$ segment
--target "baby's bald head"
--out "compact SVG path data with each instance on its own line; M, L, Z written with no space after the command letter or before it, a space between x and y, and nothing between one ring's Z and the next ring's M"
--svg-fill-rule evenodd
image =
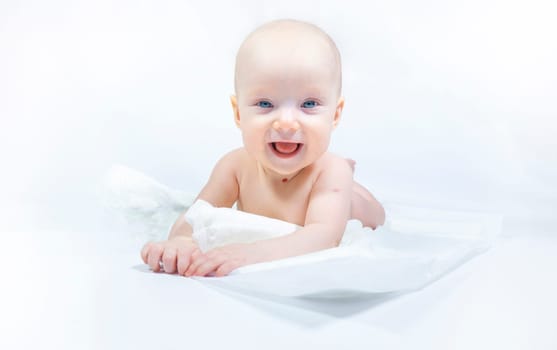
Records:
M281 69L288 70L288 66L294 64L304 67L324 67L324 74L330 75L331 81L335 86L338 96L340 96L342 78L340 53L334 42L325 32L315 25L295 20L278 20L264 24L249 34L239 48L236 59L234 84L237 96L252 71L254 66L262 62L268 62L275 61Z

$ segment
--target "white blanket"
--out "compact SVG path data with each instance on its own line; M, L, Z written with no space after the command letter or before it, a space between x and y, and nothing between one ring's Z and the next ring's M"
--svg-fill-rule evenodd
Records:
M373 231L356 220L349 220L342 242L338 247L296 257L241 267L225 277L195 277L204 283L250 293L259 293L283 296L344 297L359 294L398 292L421 288L463 263L468 259L490 247L500 231L500 216L480 213L453 212L386 204L386 224ZM162 238L168 233L168 228L180 212L188 208L185 218L194 228L193 237L204 251L233 242L247 242L279 236L293 232L297 225L228 208L215 208L209 203L199 200L189 207L192 196L177 195L172 190L141 174L125 167L115 167L109 171L104 188L105 203L132 218L135 223L143 222L148 231L145 238ZM153 229L160 230L155 235Z
M197 243L203 252L222 246L234 243L251 243L260 240L282 236L293 232L300 227L288 222L240 211L230 208L216 208L204 200L197 200L185 213L185 220L194 228L192 237ZM347 224L346 230L341 241L341 246L354 243L373 231L369 228L364 228L359 220L350 220Z

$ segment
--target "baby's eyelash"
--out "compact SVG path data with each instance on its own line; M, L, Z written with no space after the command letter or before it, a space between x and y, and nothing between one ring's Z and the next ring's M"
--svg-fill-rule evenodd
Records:
M261 108L272 108L273 106L271 102L264 100L260 101L258 101L255 105Z
M303 108L308 108L308 109L317 107L320 104L315 100L306 100L308 101L304 101L301 106Z

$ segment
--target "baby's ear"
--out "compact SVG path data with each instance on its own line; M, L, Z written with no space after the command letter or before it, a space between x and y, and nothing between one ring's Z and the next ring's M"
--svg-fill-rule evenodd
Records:
M340 121L342 113L344 106L344 101L345 103L344 97L341 96L338 101L337 104L333 121L333 127L336 127Z
M231 95L230 97L230 101L233 109L234 116L234 120L237 127L240 127L240 116L238 106L237 98L235 95Z

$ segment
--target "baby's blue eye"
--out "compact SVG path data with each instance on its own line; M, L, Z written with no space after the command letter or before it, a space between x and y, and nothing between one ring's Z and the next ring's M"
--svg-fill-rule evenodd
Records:
M273 107L272 103L271 103L268 101L259 101L257 104L258 107L265 108L271 108Z
M317 106L317 102L313 100L310 100L303 102L302 107L305 108L313 108Z

